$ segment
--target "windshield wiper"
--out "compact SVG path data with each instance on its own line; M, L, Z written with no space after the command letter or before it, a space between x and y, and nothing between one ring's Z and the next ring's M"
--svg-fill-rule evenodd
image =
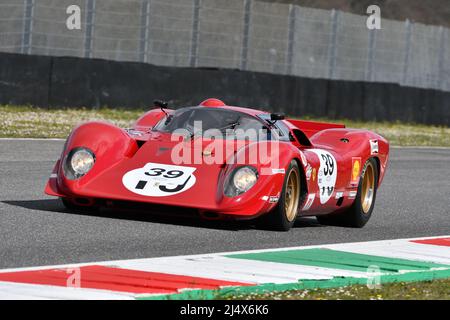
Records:
M193 139L197 133L201 132L199 131L194 132L194 131L186 127L186 128L183 129L187 129L185 130L189 131L189 139L192 140L193 140Z
M217 130L222 131L229 128L233 128L233 131L235 127L240 124L239 119L240 121L240 116L236 121L225 126L217 129ZM195 132L190 129L186 128L185 129L189 131L190 135L189 136L191 140L194 138L197 133L202 132L200 131Z
M236 121L225 126L218 129L219 130L221 131L226 129L231 128L234 130L236 126L240 124L239 119L240 121L240 116Z

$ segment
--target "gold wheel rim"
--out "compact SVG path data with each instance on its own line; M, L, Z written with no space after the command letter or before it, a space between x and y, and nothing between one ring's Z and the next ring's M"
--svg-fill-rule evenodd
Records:
M375 170L373 164L369 162L364 173L363 180L362 179L361 199L361 203L363 211L366 215L368 213L372 205L375 189Z
M287 183L285 191L285 202L284 200L286 218L290 222L294 220L296 216L298 208L300 189L299 174L295 169L291 169L288 176Z

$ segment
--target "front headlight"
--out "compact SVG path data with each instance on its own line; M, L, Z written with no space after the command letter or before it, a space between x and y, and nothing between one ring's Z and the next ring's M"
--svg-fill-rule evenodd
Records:
M64 173L67 179L74 180L79 178L83 176L92 169L95 162L95 157L92 151L88 150L90 149L79 147L81 148L75 148L70 151L67 155L63 165Z
M244 166L234 170L227 181L224 190L225 195L229 197L233 197L241 194L247 191L256 184L258 177L257 170L253 167L248 166Z

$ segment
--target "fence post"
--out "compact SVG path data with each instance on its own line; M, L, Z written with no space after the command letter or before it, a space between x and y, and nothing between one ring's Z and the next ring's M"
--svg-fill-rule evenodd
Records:
M240 69L242 70L246 70L248 66L248 52L249 36L250 30L251 14L252 0L245 0L244 3L244 26L242 43L241 60L241 64Z
M372 29L374 30L368 30L369 34L368 53L367 61L366 76L366 81L372 81L373 79L373 64L375 51L376 35L376 29Z
M85 44L84 57L87 58L92 58L93 36L94 27L95 11L95 0L86 0L86 21Z
M24 22L22 40L21 49L21 53L24 54L31 54L32 44L33 21L34 16L34 12L35 0L24 0Z
M407 19L405 22L405 32L406 37L404 61L402 84L405 85L407 81L408 75L409 62L410 58L411 42L411 38L412 30L411 22Z
M139 57L139 61L146 63L148 59L148 32L149 26L150 4L150 0L142 0L141 9L141 22L140 20L141 27L140 38Z
M289 7L289 15L288 36L288 41L287 62L287 68L286 73L292 76L294 67L293 63L294 49L295 36L296 24L296 20L298 7L294 5L290 4Z
M192 67L197 67L198 53L199 31L199 19L201 0L194 0L193 3L193 19L192 36L191 43L190 62L190 66Z
M447 29L444 29L441 25L440 27L440 41L438 67L438 78L437 80L438 82L435 88L438 89L446 90L445 82L444 69L444 61L446 52L446 45L445 38Z
M333 9L331 13L332 21L332 31L330 40L329 59L329 79L334 79L335 73L336 64L337 44L338 18L339 20L339 11Z

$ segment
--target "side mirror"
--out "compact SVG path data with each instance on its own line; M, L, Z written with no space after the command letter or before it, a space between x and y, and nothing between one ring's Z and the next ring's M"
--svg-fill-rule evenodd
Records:
M154 100L154 104L156 107L163 108L167 108L168 104L166 101L158 100Z
M270 120L273 121L284 120L285 118L285 114L281 113L271 113L270 116Z

